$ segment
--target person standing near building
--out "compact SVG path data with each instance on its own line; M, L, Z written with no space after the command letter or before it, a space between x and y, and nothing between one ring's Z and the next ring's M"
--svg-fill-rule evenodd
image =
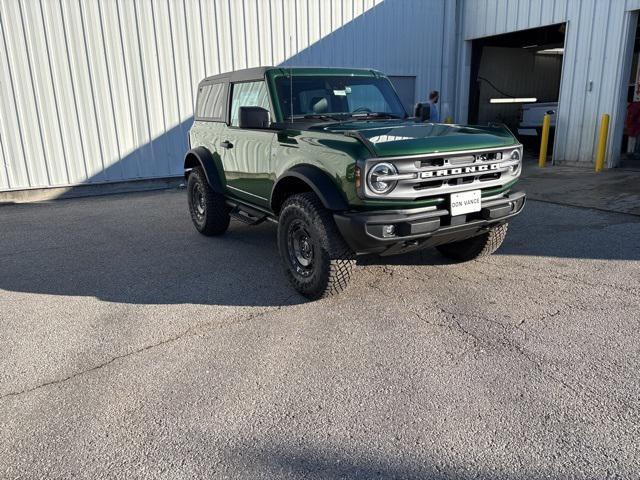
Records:
M435 90L429 93L428 102L421 102L416 104L414 110L414 117L421 122L440 123L440 117L437 105L439 98L439 92Z
M630 156L635 160L640 160L640 101L634 101L628 104L624 128L624 134L629 137L630 143L633 141L633 145L629 145Z
M440 115L439 110L437 105L439 98L439 92L435 90L429 93L428 102L427 104L429 105L430 111L429 121L432 123L440 123Z

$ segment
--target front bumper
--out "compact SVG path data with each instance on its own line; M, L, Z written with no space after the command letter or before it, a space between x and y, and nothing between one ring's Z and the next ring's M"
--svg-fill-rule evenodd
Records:
M339 230L347 243L353 251L359 254L375 253L382 255L390 255L403 253L413 250L461 240L478 235L520 213L525 205L525 192L513 192L482 202L481 211L452 217L446 208L438 209L427 208L392 211L335 213L334 218ZM384 225L394 225L395 236L383 236Z

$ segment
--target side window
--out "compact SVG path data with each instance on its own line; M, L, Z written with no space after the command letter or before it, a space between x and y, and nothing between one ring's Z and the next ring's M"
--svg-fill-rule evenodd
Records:
M268 91L264 81L257 81L253 82L249 82L233 84L232 89L231 116L231 126L239 126L239 108L245 106L255 106L264 108L270 110L268 95Z
M226 84L222 83L212 84L203 85L199 90L196 108L196 117L210 120L223 121L224 117L226 94Z

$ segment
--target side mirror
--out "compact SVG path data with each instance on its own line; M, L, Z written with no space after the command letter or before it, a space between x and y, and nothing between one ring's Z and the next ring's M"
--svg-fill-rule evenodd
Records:
M270 118L269 111L261 107L253 106L245 106L239 108L239 127L242 128L251 129L268 128L270 123Z

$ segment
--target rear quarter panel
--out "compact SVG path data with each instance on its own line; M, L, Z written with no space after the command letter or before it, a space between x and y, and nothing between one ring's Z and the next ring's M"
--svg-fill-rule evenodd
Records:
M216 169L220 177L222 184L226 186L226 176L223 168L222 157L223 152L219 146L222 132L225 127L225 123L210 121L196 120L192 125L189 134L190 148L203 147L207 149L212 155Z

